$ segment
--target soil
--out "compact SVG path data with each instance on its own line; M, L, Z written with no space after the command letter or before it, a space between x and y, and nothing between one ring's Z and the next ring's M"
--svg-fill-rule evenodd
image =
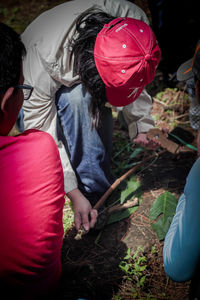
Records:
M75 227L68 231L64 237L62 251L62 267L63 271L61 283L57 292L55 299L61 299L74 300L80 298L84 298L90 300L103 300L120 299L124 300L135 299L158 299L181 300L188 299L189 291L189 282L183 283L178 283L174 282L167 277L163 268L162 255L163 241L159 241L156 233L152 230L149 215L149 211L155 199L166 190L170 191L178 198L183 190L187 175L192 165L196 158L196 152L181 153L177 155L166 152L150 164L146 164L147 168L137 176L141 183L141 188L143 192L142 202L139 206L138 210L128 218L118 222L105 226L100 230L93 230L88 234L84 235L82 239L77 241L74 238L76 234ZM59 1L41 0L39 1L1 0L0 9L0 16L1 20L15 26L20 34L28 23L43 11L65 1ZM142 288L138 288L135 281L128 280L124 273L120 270L119 265L127 253L128 248L134 254L139 246L144 249L144 254L147 260L147 269L145 273L147 277L146 284ZM169 113L164 105L155 99L152 114L160 116L155 124L161 128L167 128L170 130L175 127L169 123ZM192 130L188 122L188 105L180 105L173 110L174 118L181 115L187 115L187 116L179 119L178 125L187 130L189 138L191 132L193 135L193 141L188 141L195 144L195 134ZM159 71L156 78L150 88L151 95L155 96L158 90L165 89ZM115 132L119 132L119 136L126 137L128 143L128 134L125 129L122 129L117 119L114 124ZM140 6L149 14L147 1L134 1ZM175 90L175 94L168 92L169 100L180 97ZM156 253L152 255L152 246L155 246ZM137 295L133 296L133 289L137 289ZM151 151L147 151L144 155L150 155Z
M59 292L55 299L70 299L74 300L80 298L91 300L112 300L116 299L121 300L141 299L174 300L185 300L189 299L189 292L190 282L181 283L173 282L164 272L162 256L163 242L159 240L156 234L152 229L149 217L149 211L153 203L157 197L166 191L173 193L178 199L182 192L184 187L186 178L196 158L196 151L190 151L177 154L173 154L166 151L155 160L148 162L142 167L143 171L136 171L135 174L141 183L141 189L143 193L142 202L136 212L131 215L130 217L109 225L105 225L101 230L93 230L89 234L85 235L78 241L74 239L76 232L74 228L67 232L63 242L62 257L63 274ZM189 102L183 87L179 83L175 83L173 88L168 89L168 86L163 81L160 71L158 70L154 80L148 89L154 99L152 113L152 115L159 116L155 123L160 128L166 128L190 144L195 145L196 132L190 126L188 114ZM145 272L146 282L143 287L137 287L137 280L131 280L120 270L119 265L127 253L128 248L132 254L136 253L138 247L142 247L143 253L147 260L147 267ZM127 130L122 127L118 119L114 119L114 130L115 134L113 140L114 152L118 151L114 144L118 145L120 139L129 141ZM139 160L151 155L153 151L145 151L139 158ZM159 90L163 91L162 101L158 100L156 96ZM126 154L122 152L120 159L127 160ZM118 170L117 176L119 177L126 171ZM152 255L152 246L156 248L156 253ZM171 111L168 110L168 105L172 107ZM175 119L178 123L173 123Z
M129 299L154 299L146 297L149 294L156 299L185 300L189 298L189 282L183 283L176 283L169 279L166 275L163 268L162 255L163 241L159 241L156 233L152 230L149 215L149 211L155 199L166 190L169 191L178 197L182 193L187 175L192 165L196 158L196 154L192 152L176 155L167 152L162 155L148 168L138 175L141 182L141 187L143 194L142 202L136 212L128 218L123 220L106 226L99 231L94 230L78 241L74 239L76 233L74 227L66 234L63 245L62 256L63 275L60 290L59 299L73 299L82 298L94 300ZM128 248L130 249L132 254L136 252L138 245L142 247L147 258L147 274L148 278L146 286L140 290L138 297L133 298L133 293L130 294L131 287L135 287L134 282L130 282L119 269L119 264L126 255ZM153 258L151 251L152 246L155 246L157 253ZM119 298L115 298L117 294Z
M156 234L152 229L149 217L149 211L153 203L157 197L166 191L173 193L178 199L182 192L184 187L186 178L191 167L196 159L196 152L192 151L176 154L172 154L167 151L154 160L149 161L142 167L143 171L136 171L135 174L141 183L141 189L143 193L142 202L136 212L129 217L123 220L109 225L105 225L101 230L93 230L89 234L85 235L78 241L74 239L76 232L74 228L67 232L63 242L62 257L63 275L58 297L61 299L74 299L83 298L91 300L110 300L119 299L123 300L140 299L156 299L183 300L189 299L189 290L190 282L181 283L173 282L164 272L162 256L163 242L159 240ZM191 144L195 145L196 132L192 130L189 123L188 116L188 98L186 102L184 88L176 83L173 89L168 89L163 85L162 87L164 102L154 98L152 115L160 115L155 125L161 128L166 128L187 142ZM144 286L138 288L136 279L128 280L124 273L120 270L119 265L127 253L128 248L132 254L136 253L138 247L142 247L145 256L147 260L147 268L145 272L146 282ZM115 144L119 144L119 139L128 141L128 132L121 125L118 119L114 119L114 130L115 134L113 142L115 152L119 150L115 148ZM158 71L154 80L149 87L149 91L153 97L157 95L158 89L163 83L160 75L160 71ZM177 101L180 97L180 103L169 112L166 113L168 103L173 106ZM151 155L153 151L145 151L139 158L139 160ZM170 123L170 118L175 120L178 116L178 123L174 127L174 122ZM120 159L127 160L126 154L122 152ZM125 171L119 170L116 176L120 177ZM152 255L152 245L156 250L156 254ZM137 292L137 295L133 293L134 288Z

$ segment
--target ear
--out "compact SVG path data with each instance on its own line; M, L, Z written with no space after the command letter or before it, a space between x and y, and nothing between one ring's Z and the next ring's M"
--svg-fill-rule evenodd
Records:
M12 87L10 87L3 96L1 102L0 106L1 110L4 114L7 114L7 109L9 105L8 105L10 100L12 97L14 92L14 88Z

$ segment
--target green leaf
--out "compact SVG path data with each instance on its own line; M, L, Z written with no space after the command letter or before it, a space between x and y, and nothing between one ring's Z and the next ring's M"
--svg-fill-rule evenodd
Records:
M144 148L140 147L136 147L138 148L135 148L133 152L130 154L129 159L132 159L136 157L139 153L144 151Z
M141 196L142 194L140 189L140 183L135 176L133 176L128 180L126 188L122 191L120 193L120 204L122 204L134 198L135 197L137 197L139 201L140 204L141 202ZM116 212L112 213L107 222L107 224L110 224L121 220L127 218L138 209L138 205L134 207L129 208Z
M163 240L168 230L175 212L177 204L177 200L175 196L169 192L167 191L166 191L156 199L152 206L150 210L149 215L151 221L155 221L156 219L156 223L151 224L152 228L156 233L159 239L159 240Z
M126 256L125 255L124 259L127 260L131 258L131 254L130 250L131 252L130 248L128 248Z
M135 212L138 208L138 206L134 207L133 207L126 209L125 209L122 211L112 213L107 222L107 224L109 224L120 221L126 218L127 218Z
M120 201L121 204L127 201L128 200L129 200L135 196L136 198L136 192L140 186L140 182L137 180L135 176L132 176L128 182L127 181L127 185L126 189L121 192Z
M146 276L145 275L141 277L139 281L140 285L140 286L144 286L144 284L146 280Z

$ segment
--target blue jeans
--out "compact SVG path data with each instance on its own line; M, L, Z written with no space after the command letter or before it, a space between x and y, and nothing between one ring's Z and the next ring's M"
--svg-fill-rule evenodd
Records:
M198 158L191 169L187 179L184 191L180 198L176 209L176 213L173 219L168 232L165 238L164 244L163 255L164 267L167 274L175 281L181 282L182 281L190 280L193 275L200 258L200 236L199 232L200 226L200 158Z
M110 108L104 107L98 128L93 130L89 112L89 108L91 99L91 95L85 90L81 83L70 88L65 86L61 87L56 94L56 101L59 119L58 130L58 134L63 142L70 157L70 160L73 168L76 172L79 188L88 199L95 202L109 187L113 181L113 179L110 173L110 160L112 149L112 136L113 128L112 113Z
M93 205L110 186L114 180L110 172L110 161L112 150L112 138L113 128L112 113L110 108L104 107L101 116L99 125L97 129L92 129L91 118L89 112L89 107L91 99L91 95L85 90L81 84L79 84L70 88L65 86L61 87L56 94L56 102L58 114L57 130L58 138L62 141L69 156L73 168L76 173L78 181L78 186L80 190ZM17 122L18 127L20 131L23 131L23 110L21 110Z

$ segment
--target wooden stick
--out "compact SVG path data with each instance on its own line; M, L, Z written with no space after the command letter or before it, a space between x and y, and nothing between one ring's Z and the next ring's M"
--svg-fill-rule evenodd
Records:
M147 157L141 162L137 165L133 167L119 178L115 180L115 181L103 195L99 200L94 206L93 208L96 209L98 209L105 201L108 197L116 188L119 184L134 172L147 161L166 152L166 150L163 150L158 153L154 153L153 155Z
M96 204L93 208L96 209L98 209L105 201L108 197L119 184L130 175L139 167L147 161L166 152L166 150L163 150L158 153L154 153L154 154L150 156L145 158L142 162L132 168L114 182L110 187L103 195ZM138 204L138 199L136 198L131 201L122 205L117 205L114 207L109 208L109 213L113 212L111 211L120 210L126 208L131 207ZM82 238L82 236L87 233L84 229L85 228L81 227L74 238L77 240L83 239Z
M174 119L176 119L176 120L189 115L189 113L186 113L175 117Z
M165 107L169 106L164 102L161 101L154 97L153 99L154 101L155 102L159 104L164 106Z
M125 203L116 205L109 208L108 209L108 213L110 213L123 210L127 208L133 207L138 205L139 203L139 201L137 197L132 200L130 200Z

